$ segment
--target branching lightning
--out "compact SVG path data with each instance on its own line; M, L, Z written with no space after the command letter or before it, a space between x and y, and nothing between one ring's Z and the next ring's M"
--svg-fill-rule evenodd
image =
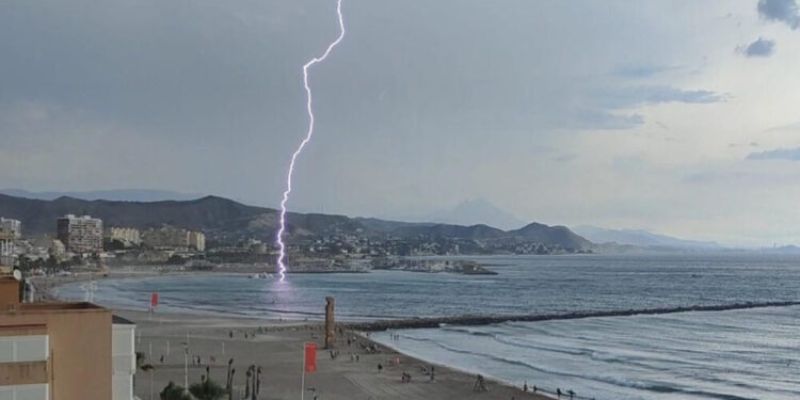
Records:
M278 272L280 276L280 281L284 281L286 272L286 246L283 239L283 236L286 230L286 223L287 203L292 190L292 180L294 169L297 159L305 147L313 137L315 122L315 118L312 105L312 92L309 83L309 69L314 65L323 62L337 45L341 42L345 34L344 18L341 9L342 0L337 0L337 12L340 31L339 35L334 41L330 43L325 51L321 56L313 58L303 65L303 80L307 98L307 112L309 120L308 129L305 137L292 155L288 171L286 189L283 193L282 200L280 204L280 224L276 239L279 250L278 262Z

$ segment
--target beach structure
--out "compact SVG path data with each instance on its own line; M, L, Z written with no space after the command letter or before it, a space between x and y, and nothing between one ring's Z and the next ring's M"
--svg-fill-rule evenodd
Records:
M133 325L122 320L120 325L112 320L112 311L90 303L23 303L21 297L23 283L12 275L0 276L0 399L71 400L98 399L133 400L132 380L135 369L135 355L133 347Z
M334 313L335 303L335 298L328 296L330 297L326 297L325 320L325 349L331 349L335 347L335 341L336 337Z

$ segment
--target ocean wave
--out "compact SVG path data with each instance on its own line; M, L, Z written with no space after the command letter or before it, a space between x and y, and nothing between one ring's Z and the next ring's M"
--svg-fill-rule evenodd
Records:
M602 375L576 373L552 368L546 368L521 359L504 357L480 351L474 351L447 345L435 339L404 334L400 334L403 339L431 344L448 352L476 357L507 365L520 367L537 372L551 375L557 379L561 377L592 381L619 387L636 389L656 393L675 393L724 400L758 400L754 398L714 391L693 389L665 382L628 379ZM597 358L610 359L624 363L624 358L619 359L596 354Z

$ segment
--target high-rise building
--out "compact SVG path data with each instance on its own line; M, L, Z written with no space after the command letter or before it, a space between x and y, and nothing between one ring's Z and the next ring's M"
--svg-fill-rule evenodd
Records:
M19 239L21 237L22 229L22 225L19 220L0 217L0 231L3 231L11 233L15 239Z
M132 389L133 375L135 371L134 326L128 321L113 317L110 310L88 303L22 303L20 293L20 282L11 276L1 276L0 281L0 376L0 399L43 399L76 400L97 399L130 400L134 398Z
M194 231L190 231L189 238L189 246L195 250L201 252L205 251L205 235L201 232Z
M80 254L96 253L102 251L103 229L102 220L88 216L77 217L70 214L58 219L57 222L57 237L65 246L67 251Z

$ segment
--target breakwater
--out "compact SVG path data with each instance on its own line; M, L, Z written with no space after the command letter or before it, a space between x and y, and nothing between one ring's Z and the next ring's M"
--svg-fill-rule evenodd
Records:
M612 311L595 311L517 315L492 316L472 315L449 317L420 318L376 321L359 323L342 324L351 329L363 331L379 331L399 329L410 329L437 328L443 325L477 326L509 322L528 322L607 317L619 317L641 315L654 315L687 312L707 312L736 310L771 307L800 306L800 301L786 301L782 302L752 302L721 305L705 305L641 309L616 310Z

